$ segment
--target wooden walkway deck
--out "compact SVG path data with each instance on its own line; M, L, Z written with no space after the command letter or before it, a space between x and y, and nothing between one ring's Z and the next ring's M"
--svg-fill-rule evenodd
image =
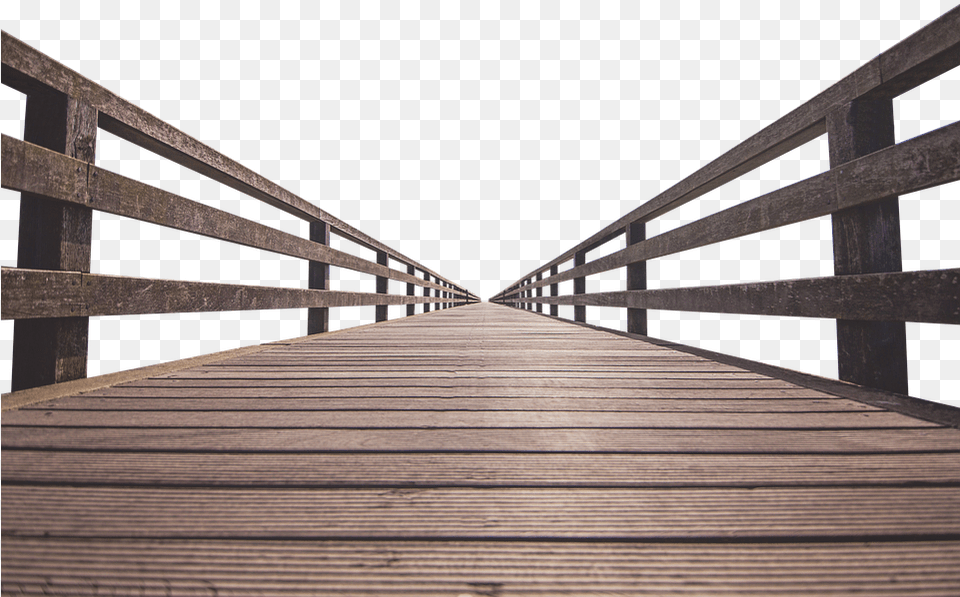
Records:
M3 413L2 584L3 594L136 595L249 595L388 594L501 596L523 594L960 594L960 431L680 351L497 305L476 304L277 345L255 353Z

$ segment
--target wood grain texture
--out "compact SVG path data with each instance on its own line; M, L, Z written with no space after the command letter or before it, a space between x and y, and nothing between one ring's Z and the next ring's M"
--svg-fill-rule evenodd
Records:
M667 592L747 582L760 593L830 594L861 590L882 595L887 583L875 580L873 569L898 571L896 590L947 594L958 585L953 566L960 558L960 431L696 355L502 306L481 303L265 347L257 351L3 413L3 591L81 592L87 579L103 588L145 587L164 576L172 593L190 594L195 579L223 593L323 592L499 595L541 593L633 592L637 582ZM392 564L373 566L380 556Z
M938 270L865 274L768 282L649 290L619 291L557 297L538 297L532 300L542 303L623 307L631 309L649 309L826 318L865 321L902 321L950 324L960 324L960 268Z
M35 319L33 318L108 316L136 314L200 312L375 305L395 305L425 302L424 297L326 290L305 289L151 279L72 272L2 268L2 319Z
M442 280L446 279L303 199L172 126L3 31L2 36L2 82L29 95L40 90L54 90L86 103L99 112L98 127L181 165L304 220L324 222L330 226L332 232L371 249L387 252L392 258L403 263L416 265Z
M30 193L39 197L80 206L238 244L307 260L318 265L334 266L409 283L440 288L438 284L329 247L329 226L322 222L312 222L310 226L317 229L310 239L305 239L191 200L32 144L3 135L2 140L2 183L4 188Z

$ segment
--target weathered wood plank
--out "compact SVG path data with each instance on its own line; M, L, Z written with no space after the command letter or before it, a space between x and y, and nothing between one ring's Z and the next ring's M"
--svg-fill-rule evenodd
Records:
M342 306L405 304L424 301L422 297L339 291L272 287L136 278L97 274L2 268L2 319L122 315L133 314L278 309Z
M580 411L415 411L296 411L260 412L253 416L248 412L208 411L201 415L191 411L106 411L19 410L3 413L3 428L8 430L16 426L58 427L131 428L144 427L246 429L268 428L273 429L378 429L395 428L418 429L569 428L692 429L793 429L912 428L937 427L937 424L890 412L776 413L622 412Z
M533 283L534 286L557 283L622 267L635 262L648 260L831 214L840 210L870 203L890 196L901 195L960 180L960 123L953 123L817 175L630 246L624 249Z
M87 206L64 203L31 193L21 193L17 261L19 267L40 269L89 271L91 263L92 213ZM62 317L14 323L12 389L21 390L86 377L89 327L89 319L79 317ZM59 92L48 90L35 90L27 98L24 126L24 139L45 148L46 152L74 162L78 172L86 171L95 158L98 113L89 104Z
M216 594L353 595L478 595L493 595L636 593L639 578L650 594L701 595L727 592L735 585L739 594L818 595L848 595L866 591L873 595L919 594L948 597L960 588L960 550L953 541L789 543L749 543L533 542L403 541L157 540L6 537L5 541L3 590L50 595L156 594L201 595Z
M331 265L373 275L436 288L441 286L432 282L426 283L419 278L329 247L329 232L317 231L316 239L328 239L326 243L305 239L188 199L37 146L2 135L2 187L130 218L263 250L308 260L312 263ZM330 227L321 222L311 222L312 227Z
M602 539L607 540L751 538L842 538L850 540L891 537L952 538L960 537L960 490L954 487L899 488L895 487L705 489L680 492L668 489L466 489L443 488L384 491L380 489L328 489L306 490L248 489L61 487L11 485L4 488L2 527L5 535L22 536L166 538L311 539L332 538L407 539Z
M668 412L792 412L818 412L877 411L882 409L855 401L825 396L818 399L800 399L778 398L766 400L760 399L710 398L660 399L653 398L637 399L594 398L571 399L557 398L346 398L226 398L189 398L181 396L176 398L105 396L89 393L79 397L61 398L39 404L26 406L20 409L67 410L104 410L123 411L127 410L210 411L251 411L374 410L378 411L415 410L469 411L476 410L555 411Z
M3 484L41 484L117 486L310 488L333 487L542 487L665 488L787 486L801 487L869 485L960 484L960 453L888 454L749 455L711 454L517 454L459 453L437 454L410 453L388 454L355 453L267 454L197 453L170 454L135 452L67 452L15 450L4 453Z
M960 324L960 268L939 270L867 274L769 282L648 290L620 291L556 297L537 297L534 301L571 305L592 305L638 309L650 309L827 318L866 321L902 321L951 324Z
M417 266L442 280L446 279L260 175L202 143L22 42L4 31L2 37L3 83L29 94L39 89L54 89L88 104L99 112L99 127L181 165L302 219L323 222L331 226L333 232L369 248L386 252L395 260Z
M181 452L185 451L234 452L239 453L345 451L388 453L408 451L454 452L592 452L705 454L710 453L876 453L960 451L960 436L955 429L941 428L819 430L743 429L704 430L700 429L647 429L640 433L633 429L530 429L250 429L246 430L203 428L30 428L5 426L2 435L3 447L7 449L103 450Z

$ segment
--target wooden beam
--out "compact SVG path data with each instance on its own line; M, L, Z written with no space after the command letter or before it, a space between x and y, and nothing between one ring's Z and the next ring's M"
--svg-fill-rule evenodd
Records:
M626 265L626 290L646 290L647 283L646 261L640 261ZM627 312L627 331L631 333L647 335L647 309L629 308ZM645 223L641 221L636 221L627 226L626 233L626 240L627 246L635 245L646 239L645 228Z
M91 260L92 211L89 207L58 201L36 194L21 192L17 263L19 267L37 269L89 271ZM86 378L87 372L89 321L85 316L15 322L14 329L11 386L13 391L77 379ZM74 159L76 173L84 176L95 157L98 113L89 104L59 92L35 88L27 98L24 131L25 140L45 148L46 152L54 155L65 154ZM35 176L45 176L46 172L38 171Z
M388 318L388 306L384 304L382 305L378 304L375 308L375 321L378 322L386 321ZM388 278L380 276L376 276L376 293L381 294L387 294L388 290ZM389 260L387 253L378 250L377 255L377 264L384 266L388 266Z
M219 210L57 153L4 135L2 139L2 187L21 191L163 226L255 248L409 283L424 284L439 288L439 284L424 282L416 277L331 248L326 244L302 238L238 216Z
M406 263L419 264L355 228L201 142L28 45L4 31L2 35L2 83L29 95L37 90L49 89L68 95L91 106L100 113L99 127L143 148L304 220L324 222L330 226L332 232L373 250L386 252L393 259Z
M853 275L727 285L647 290L621 291L537 298L538 303L597 306L799 317L810 317L866 321L902 321L948 324L960 324L960 269L937 270Z
M648 260L831 214L844 209L960 180L960 121L943 127L847 163L838 167L638 243L619 251L544 279L534 285L551 284L616 269L635 262Z
M574 288L573 290L574 294L584 294L586 291L586 276L580 276L573 279ZM576 305L574 308L574 321L581 322L586 322L586 305ZM584 265L586 261L586 251L578 251L574 257L574 268Z
M406 294L409 296L414 296L415 292L415 284L408 282L406 286ZM412 303L407 305L406 315L411 316L415 314L415 304ZM410 276L415 276L416 270L413 265L408 265L407 272Z
M329 290L329 264L314 261L310 261L308 265L308 288ZM325 307L308 308L308 316L307 335L329 332L329 308ZM310 222L310 240L326 247L330 244L330 230L329 225L323 222Z
M0 299L2 318L16 320L55 317L80 317L164 313L201 312L381 305L396 305L425 302L429 298L385 294L257 286L151 279L72 272L2 268L2 281L4 291Z
M882 200L841 210L832 214L834 270L837 276L883 272L898 272L902 270L899 200L897 195L886 195ZM898 321L854 321L843 318L837 320L838 369L841 380L908 395L908 379L905 324ZM828 137L831 169L837 167L895 144L893 104L892 99L857 99L835 110L827 118ZM915 168L928 168L928 164L915 164Z

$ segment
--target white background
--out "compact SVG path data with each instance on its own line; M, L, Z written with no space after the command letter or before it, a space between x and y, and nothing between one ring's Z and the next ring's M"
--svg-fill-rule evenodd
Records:
M952 7L954 2L910 1L603 2L312 2L56 2L8 0L0 9L3 29L139 106L485 298L676 183ZM96 213L92 271L101 273L298 287L307 284L304 262ZM104 318L91 319L91 375L306 333L304 311L289 311ZM653 261L647 267L651 288L832 275L829 219L821 219ZM652 311L650 334L828 376L837 376L834 322ZM306 224L100 131L97 164L202 202L306 236ZM901 210L905 270L960 266L960 205L956 184L902 197ZM820 138L647 226L651 236L827 169L826 141ZM960 326L908 324L911 394L960 404ZM954 71L897 99L898 142L960 118L960 75ZM4 190L0 199L0 261L15 266L18 195ZM23 96L3 86L0 90L0 125L4 134L22 138ZM0 390L9 391L12 322L0 327ZM373 307L332 310L333 329L372 321ZM334 269L333 288L374 291L373 278ZM622 329L623 312L588 307L588 321ZM588 292L623 288L622 271L588 278ZM333 239L335 247L371 258L373 253ZM591 254L591 258L622 247L623 239Z

